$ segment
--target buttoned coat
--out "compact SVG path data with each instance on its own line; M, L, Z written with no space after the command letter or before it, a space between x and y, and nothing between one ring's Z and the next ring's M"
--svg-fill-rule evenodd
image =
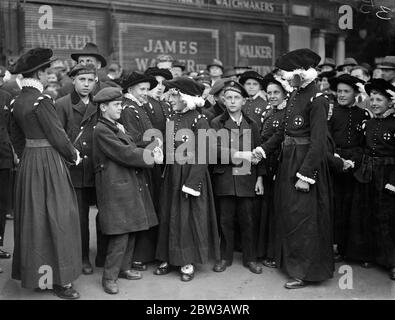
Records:
M238 147L236 151L251 151L261 144L261 139L258 126L253 120L243 114L243 117L239 127L230 117L226 110L223 114L213 119L211 125L217 132L224 128L228 134L228 145L226 145L222 139L218 139L217 153L219 161L213 168L213 175L214 194L218 196L256 197L255 188L257 177L264 174L264 167L262 161L257 165L252 165L246 173L242 175L242 163L238 164L233 164L230 160L229 164L220 164L221 154L224 152L230 154L233 146ZM243 145L244 139L250 134L249 138L251 143L249 148Z
M143 172L142 168L149 168L154 165L144 162L144 154L151 154L148 149L138 148L129 135L119 130L117 126L108 120L100 118L93 132L93 158L95 170L96 190L99 213L99 221L102 232L109 235L121 234L146 230L158 224L157 219L151 197L146 176Z
M86 107L75 90L73 92L57 100L55 104L58 116L70 140L79 151L82 162L77 166L70 167L70 172L74 187L80 188L87 187L95 187L92 157L93 128L95 127L98 117L98 107L90 101Z

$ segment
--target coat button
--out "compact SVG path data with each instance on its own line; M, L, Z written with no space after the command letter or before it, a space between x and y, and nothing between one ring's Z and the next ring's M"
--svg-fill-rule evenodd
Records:
M86 142L81 143L85 146L87 145Z
M86 159L89 157L86 155L85 154L83 158Z
M102 164L99 166L102 168L104 168L104 165Z
M84 128L82 125L80 129L83 130Z
M142 190L142 188L139 188L140 193Z

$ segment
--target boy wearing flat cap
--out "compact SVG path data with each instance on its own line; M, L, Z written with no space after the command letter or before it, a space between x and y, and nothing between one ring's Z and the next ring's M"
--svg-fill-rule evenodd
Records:
M258 226L258 217L256 207L256 194L263 195L263 178L264 168L262 162L257 166L253 165L248 172L242 172L242 162L215 165L212 172L214 193L216 197L220 230L221 260L216 262L213 269L216 272L222 272L232 264L234 247L234 229L236 220L239 224L243 258L243 264L252 272L258 274L262 273L262 266L257 263L257 254L256 249ZM258 125L242 111L242 107L248 95L242 85L234 81L227 81L224 86L224 101L227 110L212 121L212 127L217 131L225 129L228 133L229 140L226 144L222 139L218 139L218 159L223 159L223 153L229 154L233 151L250 152L262 143ZM249 145L245 145L246 137L249 141ZM238 143L234 144L237 139Z
M97 105L93 103L91 94L95 86L95 80L97 73L95 66L92 64L83 65L78 63L69 73L74 87L73 91L69 94L57 100L55 106L61 123L69 138L80 153L83 162L76 166L70 167L70 173L77 196L81 227L83 274L93 274L93 269L89 259L89 207L96 204L96 196L93 165L92 158L92 149L93 129L97 123L98 115ZM105 240L96 224L97 236L97 249L96 266L102 267L104 263L105 253Z
M82 50L71 54L72 59L79 64L84 65L89 64L93 64L96 70L100 70L100 69L105 67L107 64L106 60L103 55L99 53L98 47L95 43L88 42ZM73 91L73 83L67 83L58 91L58 98L65 96ZM95 94L101 89L110 85L105 82L101 81L96 76L95 81L95 85L92 94Z
M248 97L243 107L243 113L256 122L261 132L262 126L262 118L267 106L267 102L261 97L261 92L263 84L263 78L260 74L255 71L247 71L241 75L239 79L240 84L243 85L248 94Z
M329 132L335 143L336 148L335 153L343 160L343 172L333 172L334 210L334 243L337 244L337 251L335 257L335 261L340 262L345 254L350 224L349 218L351 212L352 198L355 182L353 174L353 168L359 164L363 149L363 143L364 137L362 129L362 122L370 118L368 111L360 108L356 105L356 98L359 93L359 85L363 85L363 81L348 74L343 74L335 78L329 80L331 88L336 93L337 99L332 110L328 124Z
M24 75L21 92L13 104L13 116L15 123L13 130L17 130L18 134L26 139L26 143L17 173L15 192L14 248L12 272L12 279L21 280L22 287L43 290L52 288L39 282L42 277L42 265L51 267L53 290L60 298L69 299L79 299L79 293L73 288L72 283L81 273L82 266L81 237L77 200L69 172L68 166L74 164L78 165L81 159L78 151L69 139L60 122L56 112L52 98L42 93L47 82L47 69L52 61L52 50L44 48L35 48L22 55L11 70L13 74L20 74Z
M126 130L132 137L138 147L145 147L153 141L144 141L143 136L146 131L155 128L150 120L155 118L151 113L151 106L147 104L149 91L155 88L158 84L157 80L152 76L138 72L132 72L123 83L123 89L124 97L122 101L122 111L120 121L124 126ZM143 271L147 270L147 263L154 261L157 232L156 227L151 230L140 232L136 240L136 247L132 263L132 267L137 270ZM153 167L142 171L146 175L154 204L156 210L159 206L157 190L161 175L161 168L158 164Z
M322 58L310 49L298 49L281 56L276 63L276 67L282 70L283 77L290 82L295 89L292 93L287 103L287 108L283 122L273 136L256 149L254 153L257 157L272 153L282 145L282 154L275 183L275 196L276 228L276 247L275 254L276 264L292 278L284 285L288 289L295 289L304 287L311 282L317 282L326 280L332 277L334 269L332 231L330 174L327 159L327 119L328 101L319 91L315 83L318 72L314 69Z
M364 135L363 156L360 166L355 171L354 175L357 181L354 190L352 205L350 232L346 255L350 259L358 261L375 263L387 269L391 280L395 280L395 117L387 111L393 107L393 102L395 98L395 87L383 79L374 79L365 84L365 91L370 95L371 109L374 114L374 118L364 121L361 131Z
M154 161L160 163L163 159L163 154L159 148L154 149L151 145L144 149L137 147L131 136L127 134L123 126L117 122L121 116L122 106L122 94L119 88L108 87L103 89L94 97L93 101L99 104L101 114L93 134L93 160L95 171L96 190L99 213L99 221L102 232L108 236L108 245L102 280L102 284L105 292L111 294L118 294L117 278L124 278L130 280L136 280L142 277L140 272L131 270L130 265L134 250L137 233L155 226L158 222L152 202L147 180L141 169L153 166Z

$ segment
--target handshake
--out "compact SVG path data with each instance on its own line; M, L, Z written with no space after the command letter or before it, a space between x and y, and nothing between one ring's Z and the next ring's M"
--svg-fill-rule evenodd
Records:
M264 151L261 147L257 147L252 151L238 151L234 153L234 159L239 159L248 161L254 165L258 164L263 158L266 158L266 155Z

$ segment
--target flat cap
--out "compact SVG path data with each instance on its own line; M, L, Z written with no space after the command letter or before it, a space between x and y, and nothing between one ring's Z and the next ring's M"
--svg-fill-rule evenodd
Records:
M240 94L244 97L247 98L248 96L248 94L244 88L239 82L231 80L229 80L224 84L224 88L223 90L225 94L228 91L232 91L236 92Z
M116 87L106 87L102 89L93 97L93 102L98 103L103 103L113 101L121 101L123 96L120 88Z
M179 90L181 93L186 94L192 96L201 96L205 90L205 86L202 84L188 77L182 76L169 81L165 80L163 83L167 89L169 89L173 88Z
M76 64L69 73L68 75L71 77L75 77L79 75L86 74L92 74L96 75L97 72L95 66L92 64L88 64L84 65L80 64Z

